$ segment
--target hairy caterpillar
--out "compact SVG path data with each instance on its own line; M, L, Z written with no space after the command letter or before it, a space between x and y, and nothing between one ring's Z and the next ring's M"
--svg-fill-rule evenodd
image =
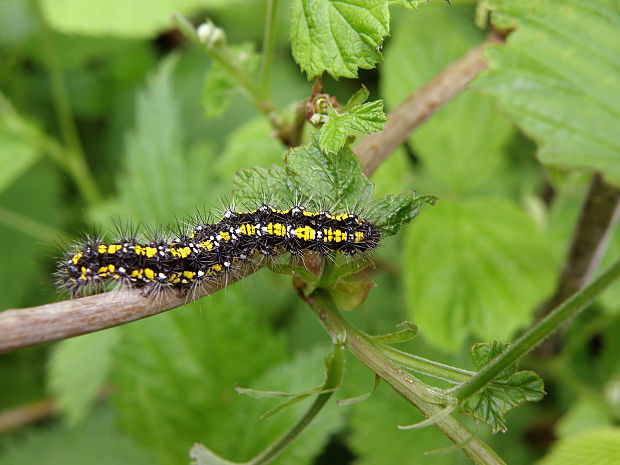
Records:
M299 205L283 211L265 204L250 212L235 212L230 209L226 210L221 220L213 225L201 220L193 221L184 233L169 239L159 237L142 243L135 237L127 237L114 242L106 243L98 238L90 238L75 246L59 261L57 275L60 285L74 296L87 292L99 291L105 288L106 284L115 282L125 286L143 289L147 293L156 293L167 290L176 290L185 294L206 280L220 278L231 272L233 265L287 252L296 257L309 250L324 255L334 252L350 255L371 250L377 246L380 238L379 228L372 223L351 213L332 214L328 211L312 212Z

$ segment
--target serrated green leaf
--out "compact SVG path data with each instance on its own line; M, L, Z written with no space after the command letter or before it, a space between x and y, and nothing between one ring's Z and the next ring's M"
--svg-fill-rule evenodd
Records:
M582 465L586 464L599 465L615 465L620 463L620 428L616 427L607 427L567 437L559 440L553 447L551 451L548 455L538 462L538 465Z
M383 100L379 100L354 106L346 113L340 113L332 107L328 105L328 119L320 130L319 145L324 152L337 153L345 144L347 136L353 131L357 131L366 134L381 131L386 120L385 114L383 111Z
M153 454L147 449L140 446L132 441L116 426L114 416L110 410L98 409L78 428L70 428L66 426L55 426L46 429L40 428L25 431L19 436L19 440L9 442L0 454L0 463L7 465L39 464L52 465L87 464L92 465L113 465L120 464L143 465L153 465L154 459Z
M0 194L18 178L22 174L28 170L40 157L41 152L36 149L32 142L16 136L12 134L6 129L2 123L2 118L0 115L0 165L2 168L0 171Z
M392 0L389 2L391 7L392 6L398 6L413 10L417 10L420 6L429 3L429 0Z
M234 188L233 195L234 199L241 204L254 205L257 200L273 201L277 201L290 198L292 189L290 185L290 180L285 171L282 167L275 165L268 169L257 167L246 169L241 169L235 172L233 179Z
M238 87L235 81L221 64L213 59L211 66L208 71L203 87L202 98L203 105L207 119L211 119L220 116L224 113L231 101L234 94ZM259 55L255 51L252 43L247 43L229 47L231 54L246 72L250 76L256 69L260 59Z
M485 52L490 69L473 83L474 87L496 97L500 106L523 130L540 144L539 157L543 163L570 168L599 170L612 183L620 186L620 116L617 105L611 103L620 101L620 29L618 25L620 14L616 3L605 0L566 3L560 0L554 0L541 3L534 0L493 0L488 3L493 11L493 21L500 28L517 28L509 37L505 46L494 46Z
M354 0L345 2L337 0L294 0L291 4L291 22L290 31L294 58L310 79L326 71L335 78L344 77L355 78L359 68L371 69L381 58L380 47L384 38L389 32L389 13L387 0Z
M149 77L146 88L138 93L136 100L136 117L135 126L127 136L124 161L125 169L122 175L117 178L121 200L126 208L136 217L149 222L161 221L167 218L182 217L185 212L191 212L193 205L192 186L187 181L187 176L192 172L186 162L183 146L183 131L177 103L173 92L172 75L177 60L173 58L164 61L158 70Z
M388 195L382 198L373 201L366 212L366 214L381 230L384 237L396 234L400 227L410 222L419 213L419 209L425 205L434 205L437 199L434 195L427 195L417 196L415 192L411 191L395 195Z
M356 106L360 105L366 102L370 94L371 93L364 86L360 89L352 95L344 106L340 108L340 113L346 113Z
M116 328L106 330L63 341L56 346L49 361L47 372L47 382L48 388L56 400L57 406L69 425L75 425L84 419L94 404L108 376L111 367L112 351L119 338L119 334Z
M346 147L334 155L325 153L320 149L316 133L309 144L291 150L286 156L287 172L292 178L293 188L316 203L320 202L324 205L344 210L357 206L362 209L366 207L372 198L375 186L363 175L359 160L351 150Z
M479 371L487 364L502 353L510 344L498 341L494 341L491 343L477 343L472 347L471 352L473 363L476 370ZM496 379L504 379L514 374L517 369L517 365L513 364L498 375Z
M527 401L540 401L544 395L543 381L534 371L519 371L505 380L499 380L489 385L479 392L466 399L461 406L463 410L491 426L494 432L507 430L503 413Z
M459 201L443 200L424 213L408 231L404 260L407 266L405 275L410 318L418 325L425 340L445 350L457 350L468 335L473 335L482 339L509 339L517 328L527 325L537 304L547 296L553 286L555 267L550 245L531 218L509 200L497 198L483 198L474 200Z
M499 188L498 173L507 143L514 132L510 123L495 110L492 99L472 91L466 90L437 111L428 121L410 136L409 141L425 172L426 181L432 181L437 186L433 190L440 193L446 191L459 194ZM384 71L381 87L387 105L394 107L409 95L411 91L422 86L446 66L460 58L466 52L484 39L484 33L476 28L472 21L472 8L453 7L437 4L408 16L395 27L393 37L386 49ZM424 43L424 47L411 47L412 43ZM440 40L436 40L438 30L442 31Z
M119 2L115 0L100 0L95 3L76 0L43 0L41 6L44 16L53 28L68 34L76 34L102 36L110 36L136 38L145 38L172 27L171 15L178 12L189 13L204 7L213 8L227 6L233 2L242 3L238 0L135 0L128 2Z
M538 401L542 399L545 393L542 379L535 373L531 371L517 371L517 364L513 364L502 372L498 377L479 392L466 399L461 406L463 410L475 417L480 419L492 427L494 433L500 431L506 431L504 413L509 410L527 401ZM477 343L472 348L472 357L475 369L479 370L504 351L510 345L496 341L490 343Z

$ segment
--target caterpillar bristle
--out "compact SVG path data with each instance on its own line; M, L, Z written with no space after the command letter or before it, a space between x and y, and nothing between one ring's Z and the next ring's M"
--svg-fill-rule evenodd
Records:
M81 241L70 247L59 262L56 275L60 286L73 296L99 292L113 287L141 289L146 296L159 297L170 292L193 295L205 284L217 280L227 281L235 277L240 266L259 266L266 259L271 259L285 252L290 253L294 262L303 263L302 256L309 251L328 258L332 251L351 256L373 250L378 244L381 232L374 224L353 213L333 214L326 210L309 210L297 201L289 209L281 209L266 203L259 204L254 210L238 212L232 205L222 211L216 223L208 222L209 215L199 214L190 220L180 221L166 231L160 227L146 228L148 239L144 239L138 228L131 224L117 225L117 239L109 242L104 241L101 234L88 235Z

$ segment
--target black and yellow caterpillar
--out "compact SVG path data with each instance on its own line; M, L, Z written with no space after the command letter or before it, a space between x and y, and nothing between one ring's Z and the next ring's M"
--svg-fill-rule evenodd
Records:
M233 264L286 252L298 257L306 251L312 251L324 255L334 252L350 255L371 250L377 246L380 238L380 230L374 224L351 213L332 214L328 211L312 212L299 205L284 211L268 205L263 205L253 211L240 213L227 209L221 220L213 225L200 220L192 222L185 233L169 239L158 238L150 241L141 242L134 235L109 243L97 238L90 238L74 245L59 261L57 272L59 284L73 295L102 291L108 283L115 282L123 286L142 288L146 293L164 291L168 289L186 292L200 285L204 280L217 278L232 271Z

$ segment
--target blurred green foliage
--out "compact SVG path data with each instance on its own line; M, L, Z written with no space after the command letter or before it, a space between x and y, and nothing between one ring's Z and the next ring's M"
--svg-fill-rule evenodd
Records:
M94 223L106 230L117 224L174 224L179 218L220 207L234 188L267 194L281 188L283 144L219 66L175 31L169 16L178 11L202 21L207 15L225 32L238 60L251 72L259 67L266 2L255 0L114 2L0 0L0 273L2 309L42 304L56 299L52 275L56 251ZM620 101L620 16L613 0L585 2L489 0L497 26L517 28L506 44L487 51L490 69L425 123L381 166L368 183L336 186L341 197L353 196L371 209L371 198L413 190L437 195L440 201L376 251L375 287L362 307L346 316L370 334L387 332L404 319L418 323L420 336L402 346L408 351L447 364L475 370L467 349L476 341L510 340L534 320L536 307L553 291L589 179L580 169L596 168L617 185L620 165L620 116L614 103ZM219 293L168 313L112 330L0 356L0 409L14 407L49 394L58 398L59 415L38 425L0 434L0 464L187 464L190 445L199 441L230 460L248 460L286 430L303 411L304 403L263 422L257 418L275 404L236 395L233 384L260 389L302 391L320 383L329 339L293 291L288 278L263 271ZM322 147L337 152L350 129L366 132L380 128L379 98L389 109L484 39L486 32L475 27L475 5L374 0L354 10L330 0L280 2L269 88L275 104L291 119L297 103L311 94L308 78L325 71L324 90L344 103L363 85L369 89L369 103L357 102L357 112L336 115L324 126ZM598 463L618 464L620 405L620 285L614 285L587 312L575 319L564 337L564 350L550 360L532 354L520 363L545 379L546 400L509 411L505 418L508 433L495 435L481 422L478 434L509 463L574 463L598 450ZM435 429L399 431L395 425L418 422L422 416L383 385L367 401L342 408L332 402L275 463L381 465L395 463L446 464L468 463L461 452L422 455L450 445ZM70 146L56 108L64 103L48 77L60 69L83 152L101 201L89 201L49 145ZM314 143L287 153L288 171L301 173L297 188L328 193L330 173L357 171L348 158L328 159ZM341 398L359 395L369 389L373 375L349 356ZM403 214L398 205L418 206L413 195L386 199L379 209L386 224ZM616 227L603 263L610 264L620 254L620 228ZM333 30L312 15L336 15ZM303 178L310 169L326 173L324 177ZM98 395L102 389L113 392L103 400Z

